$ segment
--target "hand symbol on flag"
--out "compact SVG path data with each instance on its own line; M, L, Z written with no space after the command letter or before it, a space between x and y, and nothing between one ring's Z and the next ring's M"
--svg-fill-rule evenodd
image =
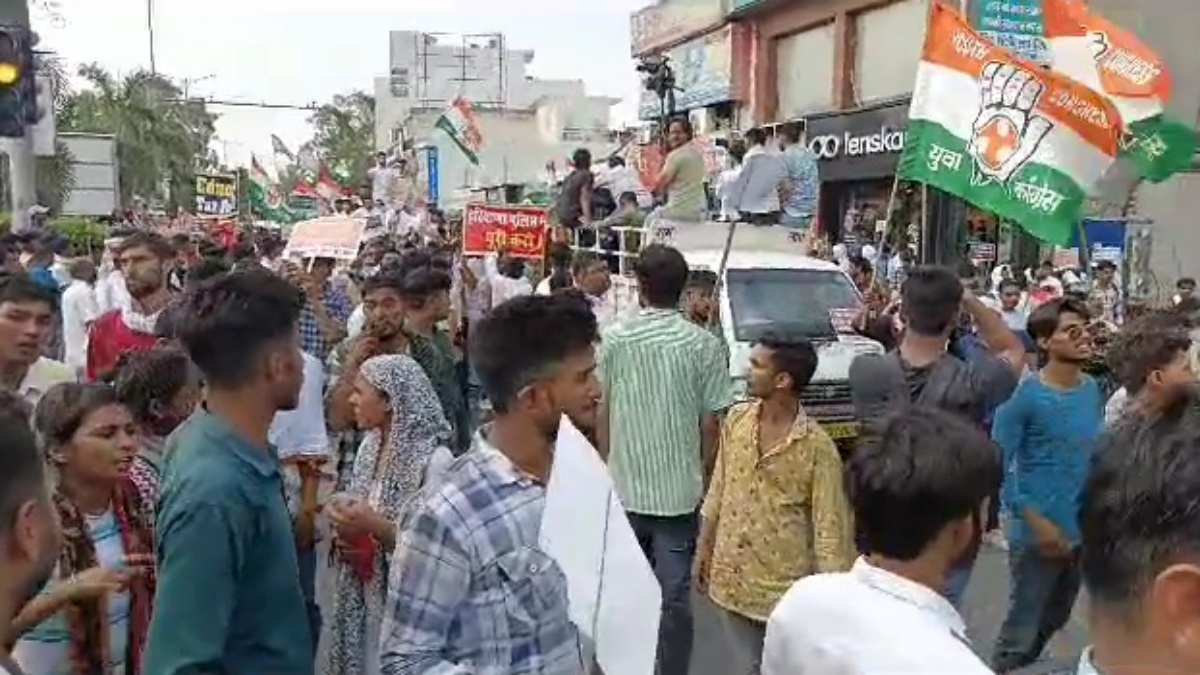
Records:
M1052 122L1033 111L1046 87L1033 73L1013 65L992 62L985 65L980 76L981 108L973 125L969 151L975 161L976 173L1004 184L1030 159L1052 127Z

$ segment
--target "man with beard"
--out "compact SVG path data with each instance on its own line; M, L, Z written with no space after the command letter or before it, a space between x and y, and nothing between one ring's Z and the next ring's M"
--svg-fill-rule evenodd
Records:
M298 288L262 269L219 276L186 295L178 336L206 382L205 405L173 433L166 444L157 522L158 587L142 672L160 675L225 672L312 675L314 671L311 629L300 584L294 535L279 458L269 440L269 429L277 412L296 409L303 381L303 364L297 331L302 300Z
M90 327L88 337L86 376L89 381L99 381L115 367L121 355L132 350L152 348L156 343L155 324L159 314L172 298L168 285L168 273L175 258L175 251L169 241L157 234L142 231L135 233L122 241L115 250L131 302L128 306L120 306L100 316Z
M350 399L354 392L360 366L370 357L388 354L409 354L410 342L403 329L406 316L406 305L403 295L403 278L398 270L381 273L366 280L362 292L362 307L364 314L364 329L357 335L344 339L330 354L327 363L328 380L333 383L327 398L327 406L330 430L339 434L337 461L339 484L349 475L361 438L354 428L354 414Z
M1083 303L1070 298L1058 298L1039 307L1029 316L1028 329L1046 360L1042 370L1023 380L1010 399L997 409L991 433L1004 452L1004 465L1009 471L1009 484L1005 486L1006 507L1009 511L1010 573L1010 606L995 646L993 666L1001 675L1028 666L1039 658L1047 642L1069 621L1080 585L1078 505L1092 453L1103 427L1102 410L1104 401L1099 384L1081 370L1092 353L1087 331L1089 317Z
M53 573L60 548L61 533L58 518L47 491L44 464L28 422L29 410L23 401L11 395L1 395L0 400L0 438L4 439L4 470L0 472L0 644L11 645L17 638L12 629L12 620L24 606L41 591ZM23 675L5 648L0 649L0 675Z
M656 180L653 191L666 198L666 205L656 213L665 219L691 222L701 220L706 212L706 197L704 188L707 172L703 156L693 142L693 130L690 121L684 116L670 120L668 127L667 140L671 150L665 160L663 171Z
M600 395L594 347L599 338L595 316L578 296L558 294L549 296L522 296L497 307L471 329L470 358L497 417L475 436L475 449L460 458L438 488L423 494L401 520L397 545L390 566L392 583L380 642L382 675L416 675L438 672L585 674L593 665L570 618L566 577L556 562L539 549L539 535L557 433L563 414L585 427L593 427Z

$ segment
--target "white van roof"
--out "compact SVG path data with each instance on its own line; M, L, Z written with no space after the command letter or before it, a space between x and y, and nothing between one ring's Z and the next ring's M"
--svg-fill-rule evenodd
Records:
M734 234L726 269L803 269L836 271L840 268L834 263L807 255L802 232L775 226L758 226L741 223L734 225ZM731 224L708 221L700 223L661 223L670 233L655 238L681 251L691 266L715 271L719 268Z

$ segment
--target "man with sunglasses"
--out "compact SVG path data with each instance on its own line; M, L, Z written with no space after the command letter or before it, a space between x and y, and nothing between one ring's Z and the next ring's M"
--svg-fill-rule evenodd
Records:
M993 668L1003 675L1036 662L1051 637L1069 622L1080 585L1078 505L1093 449L1102 430L1104 398L1099 384L1082 370L1092 354L1086 305L1073 298L1058 298L1038 307L1029 317L1028 330L1045 360L1041 370L1023 380L1011 398L997 409L991 434L1004 452L1004 464L1009 470L1005 493L1009 522L1011 603L996 643Z

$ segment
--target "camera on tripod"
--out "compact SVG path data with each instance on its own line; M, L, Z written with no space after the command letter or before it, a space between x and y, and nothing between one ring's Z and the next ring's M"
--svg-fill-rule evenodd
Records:
M644 74L643 83L646 90L654 93L661 99L666 98L676 87L675 75L671 67L669 57L665 55L650 55L641 58L636 66L636 71Z

